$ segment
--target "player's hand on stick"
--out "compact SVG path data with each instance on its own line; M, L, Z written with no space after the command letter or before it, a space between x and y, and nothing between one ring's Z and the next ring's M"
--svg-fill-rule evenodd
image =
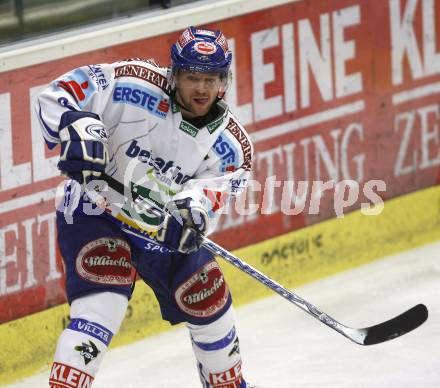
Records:
M192 198L184 198L171 201L166 204L161 226L157 235L157 240L162 243L170 249L178 251L182 253L190 253L200 249L204 235L207 229L208 215L204 207Z
M64 113L61 119L59 133L61 144L60 160L58 166L62 173L81 183L86 183L98 177L105 171L105 167L108 160L108 142L107 133L98 115L88 112L69 111Z

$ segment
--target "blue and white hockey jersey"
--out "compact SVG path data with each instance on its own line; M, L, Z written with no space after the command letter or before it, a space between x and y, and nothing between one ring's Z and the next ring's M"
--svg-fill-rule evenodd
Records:
M222 208L229 200L243 191L249 179L252 155L252 146L248 135L224 102L219 100L219 116L202 128L197 128L183 119L179 108L170 97L170 86L167 79L167 69L159 67L152 62L137 59L105 64L83 66L63 75L51 83L39 96L36 107L43 134L49 148L55 147L59 142L60 118L66 110L92 112L98 115L108 133L109 161L106 167L106 173L124 184L139 195L161 205L172 198L192 197L204 206L210 216L209 233L213 231ZM139 222L139 214L134 214L133 208L125 206L120 194L110 190L104 195L112 215L128 225ZM140 215L142 221L153 228L158 222L150 214Z

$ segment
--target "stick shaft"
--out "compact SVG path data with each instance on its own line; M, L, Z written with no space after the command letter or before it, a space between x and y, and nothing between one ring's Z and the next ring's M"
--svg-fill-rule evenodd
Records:
M204 237L203 247L236 267L243 272L252 277L284 298L309 314L331 328L346 336L342 325L334 319L320 310L315 306L289 290L252 266L225 249L208 238Z

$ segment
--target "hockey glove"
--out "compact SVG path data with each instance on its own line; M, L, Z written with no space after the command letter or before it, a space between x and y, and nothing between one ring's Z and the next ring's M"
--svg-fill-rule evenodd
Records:
M200 249L202 242L203 236L207 229L208 215L204 207L190 197L169 202L165 207L165 211L160 228L156 237L158 241L162 243L170 249L178 251L182 253L190 253Z
M107 137L107 133L98 115L88 112L67 111L63 114L61 120L59 133L61 144L60 160L58 166L61 172L80 183L87 183L95 178L99 177L104 170L108 159Z

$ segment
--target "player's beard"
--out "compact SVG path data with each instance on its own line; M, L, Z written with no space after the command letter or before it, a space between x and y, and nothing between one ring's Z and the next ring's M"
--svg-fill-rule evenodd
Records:
M205 116L211 108L216 98L207 93L194 93L187 97L183 96L177 88L176 93L176 98L179 105L182 109L182 116L188 116L189 118ZM198 104L197 101L206 101L207 102Z

